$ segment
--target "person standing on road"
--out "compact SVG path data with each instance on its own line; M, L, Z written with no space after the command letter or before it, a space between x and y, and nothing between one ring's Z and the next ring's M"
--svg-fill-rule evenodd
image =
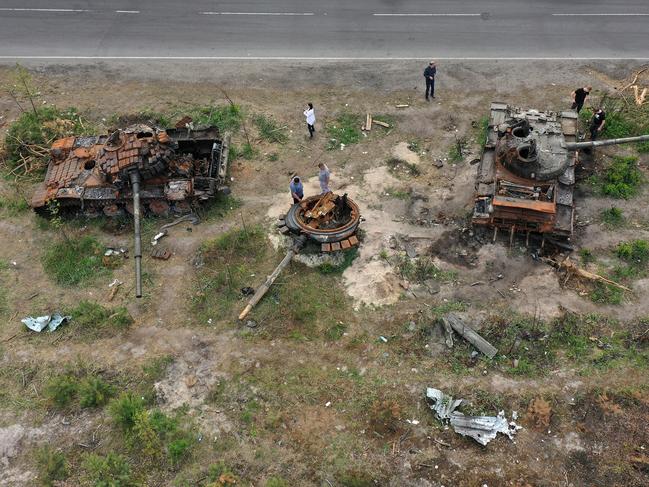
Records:
M322 163L318 163L319 171L319 180L321 192L323 194L330 192L329 186L330 178L330 171L326 164Z
M576 112L579 113L583 107L585 99L586 99L592 90L592 86L588 86L579 88L572 93L573 103L571 107L572 109L576 109Z
M426 89L425 94L426 100L429 100L429 93L432 98L435 98L435 86L436 66L435 62L431 61L428 67L425 68L424 73L425 80L426 84Z
M308 107L304 112L309 133L312 139L315 131L315 127L314 126L316 121L315 117L314 108L312 103L308 103Z
M591 120L590 128L590 132L591 140L594 141L596 140L599 133L604 129L605 125L605 113L601 107L595 111Z
M292 177L289 187L293 200L294 204L300 202L304 196L304 190L302 182L298 176Z

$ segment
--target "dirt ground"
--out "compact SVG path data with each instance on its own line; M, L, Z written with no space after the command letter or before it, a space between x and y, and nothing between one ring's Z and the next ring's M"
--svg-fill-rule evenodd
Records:
M70 458L72 476L58 485L83 484L78 460L90 450L103 454L121 447L106 410L57 411L45 404L43 386L48 377L64 365L83 362L110 376L133 377L119 382L126 389L155 359L170 358L152 388L159 408L165 411L184 409L196 424L203 440L184 466L142 476L143 485L205 485L207 466L223 460L244 485L264 486L273 475L294 486L640 486L649 484L647 363L640 360L604 369L583 368L562 352L540 373L528 376L501 367L508 359L471 361L468 345L449 356L441 332L432 326L435 310L458 309L474 323L514 320L521 316L546 322L571 314L609 318L630 334L649 317L648 278L637 278L620 306L594 303L579 285L564 286L553 268L533 258L521 239L512 246L470 227L475 167L468 162L479 155L474 124L487 115L490 101L555 110L568 108L573 89L592 83L596 100L638 67L630 63L602 62L584 64L540 62L447 63L438 67L437 98L428 104L423 98L419 65L264 63L28 65L41 92L41 103L75 107L100 125L114 114L134 114L145 110L181 114L184 107L225 103L221 88L248 114L264 113L288 128L288 143L255 142L260 154L252 160L236 159L230 169L232 193L242 206L187 230L183 224L173 228L164 243L174 254L167 262L144 257L147 293L141 301L134 298L131 260L112 272L112 278L73 288L55 285L40 265L43 249L56 233L41 227L32 213L0 214L0 261L8 263L0 278L8 309L0 311L0 368L4 393L0 393L0 485L27 486L39 483L34 451L46 443L61 449ZM336 284L345 297L345 332L336 340L249 333L243 324L215 315L213 323L199 323L190 306L198 273L195 258L204 241L246 225L262 224L273 238L273 221L288 209L287 181L293 171L303 176L307 194L317 190L316 160L327 163L332 172L332 190L349 194L363 210L362 243L355 261L339 276ZM647 185L633 200L614 200L598 196L581 183L577 198L575 249L587 248L605 260L620 241L649 238ZM517 411L521 428L513 442L501 436L484 448L438 422L424 401L425 387L435 387L466 399L485 414ZM91 339L79 339L64 330L45 337L26 332L19 318L67 308L82 300L126 306L135 322L128 330ZM357 143L328 152L325 128L342 111L392 120L394 128L375 127ZM395 268L394 259L403 254L428 257L450 278L437 280L434 291L405 281ZM109 232L88 225L74 230L75 235L93 234L107 246L131 246L131 231ZM609 229L599 221L602 208L621 207L628 222L623 228ZM10 96L0 94L0 131L20 115ZM309 141L301 110L309 100L316 106L316 138ZM449 150L458 136L469 137L468 153L457 164L449 161ZM417 168L418 176L391 171L386 162L392 157L406 159ZM125 282L115 299L108 302L109 283L115 278ZM538 397L547 399L550 411L531 406ZM7 180L0 182L0 195L16 191ZM598 162L619 150L606 148L597 153ZM649 157L640 155L639 166L647 174ZM397 411L386 415L382 403L396 404ZM0 67L0 81L7 81L10 67ZM294 263L292 271L298 280L305 269ZM22 184L20 188L28 198L34 184ZM213 399L215 390L225 390L227 398ZM250 280L259 285L264 269ZM417 153L406 147L416 140ZM251 410L252 422L242 419Z

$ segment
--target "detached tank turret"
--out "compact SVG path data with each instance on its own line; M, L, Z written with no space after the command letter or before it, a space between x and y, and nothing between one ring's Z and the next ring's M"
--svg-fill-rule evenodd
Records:
M578 142L578 117L575 111L566 111L559 113L520 109L501 103L492 103L489 122L487 139L478 168L473 223L508 230L511 236L516 232L534 233L568 239L573 233L574 210L573 193L575 181L575 167L579 160L579 150L584 148L611 145L649 140L649 135L622 139L603 140L591 142Z
M226 185L229 139L228 135L221 136L216 126L195 130L183 129L158 129L143 125L136 125L107 135L63 138L54 142L51 149L51 158L44 181L34 194L31 205L34 210L47 216L47 206L55 201L63 212L94 216L103 215L114 217L129 213L134 216L136 283L136 296L141 297L141 251L140 218L148 213L165 216L171 213L188 213L193 205L214 198L219 191L229 192Z

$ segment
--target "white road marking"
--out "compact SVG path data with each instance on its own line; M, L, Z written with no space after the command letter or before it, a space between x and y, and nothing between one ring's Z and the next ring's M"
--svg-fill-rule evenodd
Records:
M612 16L616 17L637 16L649 16L649 13L553 13L552 16L564 16L587 17L599 17Z
M479 17L482 15L479 13L373 13L372 16L383 17Z
M237 15L246 16L314 16L315 14L311 12L306 12L302 13L296 12L200 12L200 14L205 15L217 15L232 16Z
M118 60L128 60L195 61L242 61L246 60L305 61L429 61L431 57L311 57L289 56L168 56L38 56L30 55L26 56L6 55L0 55L0 60ZM632 61L649 61L649 57L436 57L435 60L454 61L567 61L602 61L609 60Z
M0 11L22 11L45 12L89 12L92 10L82 9L65 9L43 8L0 8Z
M139 14L141 12L138 10L117 10L114 12L119 13L135 14Z

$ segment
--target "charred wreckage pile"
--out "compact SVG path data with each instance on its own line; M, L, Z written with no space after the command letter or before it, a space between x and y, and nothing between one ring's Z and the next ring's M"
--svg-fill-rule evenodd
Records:
M105 135L82 137L68 137L55 141L51 149L51 158L44 181L32 198L31 206L38 211L45 211L50 202L57 201L62 209L73 209L92 216L102 213L110 217L122 215L125 210L133 214L134 178L138 181L140 199L144 210L157 215L166 215L170 212L185 213L191 210L191 203L212 199L224 186L227 169L229 136L221 137L217 128L211 127L199 130L175 129L162 130L142 125L137 125Z

